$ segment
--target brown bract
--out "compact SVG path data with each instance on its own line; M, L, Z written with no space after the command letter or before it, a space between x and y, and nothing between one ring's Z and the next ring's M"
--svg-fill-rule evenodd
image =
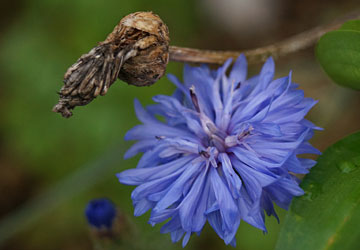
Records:
M169 58L169 33L167 27L158 16L150 12L136 12L123 18L120 22L108 36L105 41L101 42L88 53L81 56L76 63L71 66L64 75L64 84L59 93L60 99L57 105L53 109L54 112L61 113L63 117L69 117L72 115L71 110L77 106L86 105L99 95L105 95L110 87L118 78L132 85L139 86L147 86L153 84L164 75Z

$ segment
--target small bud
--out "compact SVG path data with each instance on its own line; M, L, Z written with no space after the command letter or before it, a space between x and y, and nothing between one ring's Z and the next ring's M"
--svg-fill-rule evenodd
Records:
M59 102L52 110L61 114L67 118L72 115L71 111L74 107L88 104L99 95L105 95L110 87L118 78L132 85L139 86L147 86L153 84L164 75L169 58L169 33L167 27L158 16L150 12L136 12L125 16L108 36L105 41L101 42L88 53L81 56L76 63L71 66L64 75L64 85L60 91L60 98Z
M90 201L87 206L85 212L86 217L88 222L91 226L96 228L100 230L111 230L114 221L116 216L116 207L110 200L103 198L100 199L95 199Z
M90 227L90 235L95 249L144 249L137 246L138 244L138 234L135 226L125 213L122 212L111 200L104 198L90 200L85 210L85 214Z

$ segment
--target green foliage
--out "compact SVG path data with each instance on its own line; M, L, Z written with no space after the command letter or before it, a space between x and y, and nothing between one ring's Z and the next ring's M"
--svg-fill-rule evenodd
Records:
M316 50L316 55L325 72L337 83L343 86L355 89L360 91L360 20L354 20L346 23L338 30L329 32L322 36L317 45Z
M42 197L51 197L55 202L43 199L35 200L21 207L10 221L11 229L4 227L0 228L9 231L8 236L18 229L29 229L24 235L18 234L14 237L17 242L22 242L17 249L65 249L70 241L88 241L88 230L83 213L84 207L89 199L106 196L113 199L125 213L132 215L132 211L129 188L118 183L115 173L135 165L135 160L123 161L123 150L118 150L116 163L103 165L97 171L90 167L85 174L74 180L81 188L69 184L69 180L81 171L80 167L96 160L116 145L122 144L120 148L128 148L130 143L123 140L125 132L138 123L133 107L133 99L138 97L143 104L151 103L151 97L156 94L171 94L175 87L164 77L150 88L138 88L117 80L105 97L99 97L87 106L75 108L73 117L65 119L58 114L51 112L52 107L59 100L56 92L60 90L64 73L83 53L87 53L98 41L102 41L124 15L141 10L152 10L166 20L172 19L171 28L180 31L172 35L172 42L192 36L194 32L192 22L194 14L190 11L191 1L173 3L174 12L164 8L165 0L156 0L147 3L148 7L144 7L145 1L140 0L128 1L86 1L32 0L26 2L13 21L2 33L0 51L0 78L1 82L0 105L1 122L0 126L1 146L8 150L9 155L20 162L18 167L32 178L28 188L33 195L38 194ZM173 245L167 235L162 235L147 224L145 219L138 222L156 241L167 240L167 245ZM171 64L167 71L181 76L182 64ZM74 226L74 221L84 223L80 226ZM34 197L23 197L30 201ZM7 224L2 219L2 226ZM81 233L82 239L76 238ZM172 249L167 246L163 249Z
M332 250L339 249L343 250L360 248L360 230L359 230L360 218L360 132L357 132L336 143L327 149L323 155L319 158L318 163L305 178L301 185L305 192L304 196L296 198L292 203L290 210L287 214L277 244L277 250L300 249L313 250L319 250L323 249Z
M2 83L0 97L1 131L2 146L10 151L14 158L20 161L19 168L30 175L34 180L29 188L35 194L40 194L40 198L28 203L6 220L2 220L0 232L8 231L0 239L13 235L15 240L19 245L18 249L67 249L72 245L74 249L91 249L81 247L81 242L88 241L88 230L83 213L84 207L89 199L106 196L112 199L133 222L138 230L139 242L146 249L182 249L180 244L173 244L169 235L160 234L160 226L152 227L147 223L147 215L134 219L130 195L132 187L119 185L114 173L136 165L136 159L123 161L123 149L128 148L131 143L122 141L126 131L138 123L133 107L133 98L139 98L142 104L149 104L154 94L171 94L175 87L164 77L151 87L137 88L117 80L105 97L99 97L87 106L75 108L73 117L66 119L50 111L58 99L57 91L61 88L64 71L82 54L86 53L99 41L103 40L124 15L137 11L152 11L160 16L168 24L173 45L193 46L198 28L197 15L194 1L188 0L171 2L164 0L139 0L127 1L111 0L105 1L33 0L24 2L23 10L18 12L17 17L2 33L0 51L0 79ZM280 227L272 217L267 224L269 234L265 235L245 223L241 225L237 236L239 249L272 249ZM205 248L209 250L231 248L224 245L222 241L208 225L200 237L194 236L187 249ZM113 149L120 142L121 147L115 155L112 163L91 167L87 165ZM183 65L179 63L169 63L167 70L181 78ZM25 229L29 229L22 234L14 234ZM34 197L26 197L29 201Z

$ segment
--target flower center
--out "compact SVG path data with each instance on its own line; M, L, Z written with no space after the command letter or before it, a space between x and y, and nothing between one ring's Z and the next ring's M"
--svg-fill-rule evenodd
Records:
M209 138L209 146L212 146L217 148L219 152L225 152L226 148L225 143L226 134L218 129L212 122L207 121L205 124L206 128L207 128L205 131L207 134Z
M196 112L199 114L200 121L203 128L209 139L205 143L204 147L214 147L220 152L225 152L227 148L235 146L239 144L243 143L243 139L247 137L251 132L254 128L249 124L242 124L244 125L240 132L236 135L231 135L231 136L219 129L217 127L214 123L202 110L197 96L195 91L195 87L193 85L189 90L192 103Z

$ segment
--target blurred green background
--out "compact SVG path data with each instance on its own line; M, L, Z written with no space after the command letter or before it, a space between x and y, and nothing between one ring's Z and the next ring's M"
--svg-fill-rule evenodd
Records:
M92 249L89 231L83 212L88 200L100 197L107 197L112 199L137 228L137 243L145 249L181 249L181 244L171 244L170 236L159 234L160 226L151 227L147 222L148 214L134 219L130 196L132 188L118 184L115 173L135 166L137 158L123 161L123 153L132 144L122 140L125 132L138 123L133 110L133 100L136 96L144 104L151 103L151 97L156 94L171 94L174 88L165 77L151 87L136 88L119 81L113 85L106 96L98 98L87 106L75 108L73 117L66 119L50 111L58 99L57 91L61 88L64 71L82 55L89 51L98 41L102 41L124 15L137 11L152 11L160 16L169 28L172 45L212 49L227 49L240 50L269 44L317 25L326 23L352 10L358 5L357 1L324 1L296 0L292 1L240 0L202 0L198 1L138 0L127 1L113 0L18 0L2 1L0 25L0 249L55 249ZM319 100L318 104L307 117L326 131L317 133L312 141L314 145L322 150L345 135L357 130L360 126L359 96L357 92L337 87L324 73L315 59L313 48L276 60L278 77L285 76L292 68L294 81L298 82L307 95ZM268 235L242 222L237 235L238 249L273 249L280 226L274 218L267 218ZM193 236L186 249L232 249L221 241L208 224L200 237ZM167 71L181 77L183 64L170 62ZM252 65L249 70L253 73L258 72L260 65ZM286 212L277 209L281 220Z

